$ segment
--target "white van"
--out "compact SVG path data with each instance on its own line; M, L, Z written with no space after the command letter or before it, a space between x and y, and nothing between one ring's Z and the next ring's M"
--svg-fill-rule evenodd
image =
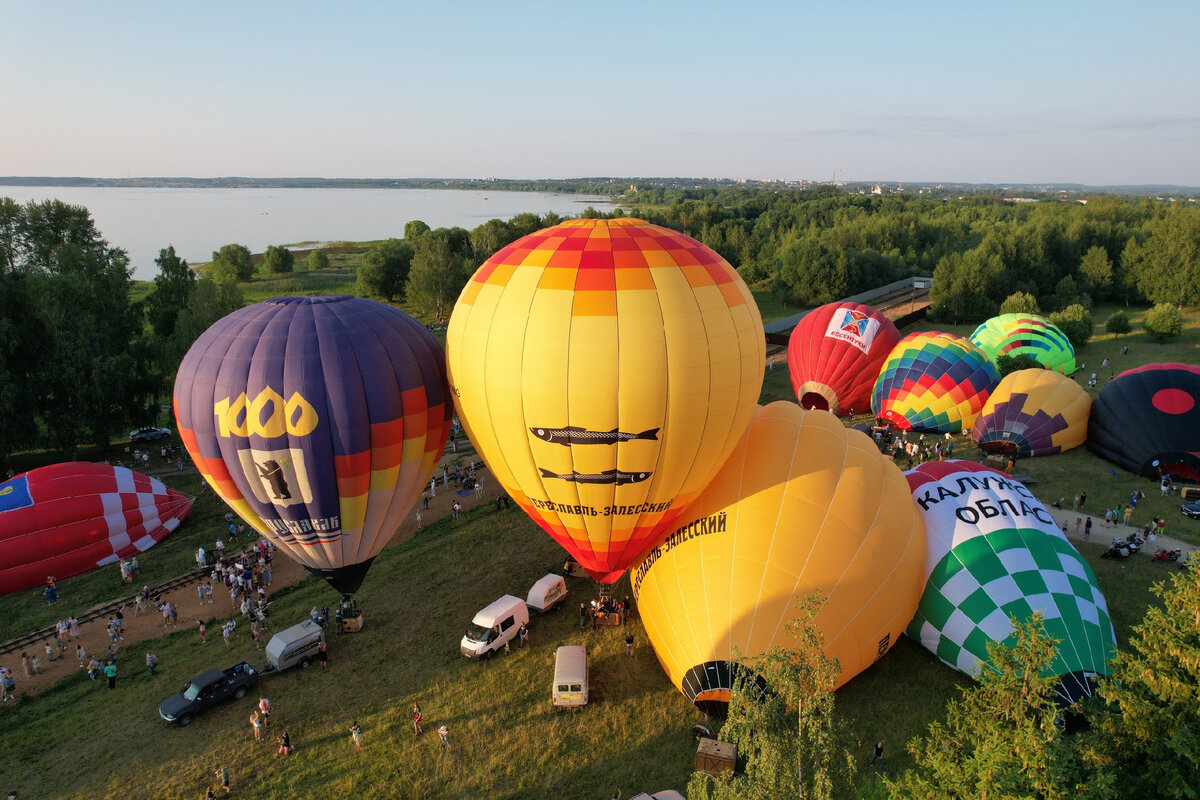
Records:
M586 648L582 646L560 646L556 653L554 680L552 688L552 702L553 706L570 708L586 705L588 701L588 673Z
M526 602L528 606L541 614L551 611L566 599L567 593L565 581L563 577L553 573L548 573L532 585L528 594Z
M503 648L505 644L515 638L520 627L528 624L529 618L525 602L518 598L510 595L504 595L479 612L469 625L460 643L460 650L463 655L476 659L489 658Z

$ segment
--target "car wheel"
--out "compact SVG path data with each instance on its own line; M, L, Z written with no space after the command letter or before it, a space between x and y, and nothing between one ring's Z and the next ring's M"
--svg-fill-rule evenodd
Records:
M303 669L307 669L310 664L310 660L306 658L299 662L299 666Z
M483 659L488 660L494 656L495 652L494 650L489 650L485 652Z
M183 715L178 719L178 723L181 727L185 727L191 724L193 720L193 715L189 713Z
M244 697L247 693L247 689L243 686L238 688L235 692L235 698L240 699Z

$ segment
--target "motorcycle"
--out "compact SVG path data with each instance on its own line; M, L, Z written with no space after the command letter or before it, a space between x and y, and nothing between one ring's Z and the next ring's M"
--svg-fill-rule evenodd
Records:
M1101 558L1128 558L1131 552L1129 544L1126 540L1119 538L1115 538L1112 544L1108 550L1101 554Z
M1161 548L1155 552L1152 559L1156 561L1173 562L1178 561L1182 554L1179 548L1169 550Z
M1145 540L1135 532L1129 535L1126 539L1117 541L1124 541L1127 547L1133 552L1138 552L1144 544Z

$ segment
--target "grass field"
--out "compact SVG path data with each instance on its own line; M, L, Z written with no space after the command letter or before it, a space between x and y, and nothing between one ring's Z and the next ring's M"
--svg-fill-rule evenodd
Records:
M0 706L0 734L6 749L0 776L24 798L199 798L222 763L232 768L235 794L245 797L599 798L621 786L625 794L686 786L695 759L690 727L704 720L667 681L634 617L637 656L624 657L622 628L580 632L573 606L595 595L591 582L570 579L567 609L532 621L532 648L482 663L469 662L457 652L463 628L478 609L505 592L522 596L535 579L563 562L560 548L517 509L501 512L486 504L467 513L460 523L441 520L378 557L358 597L369 619L363 633L332 638L329 671L295 670L263 681L276 710L273 737L286 726L298 750L291 758L277 757L271 744L253 745L248 724L250 698L211 710L186 729L169 728L156 716L157 703L201 669L242 660L265 663L244 632L228 652L216 637L203 647L193 629L171 633L152 643L162 663L154 679L141 667L141 645L123 655L116 692L76 675L49 691ZM870 747L883 738L892 775L910 763L902 744L922 732L968 680L904 637L885 657L838 692L837 707L867 778ZM1200 524L1178 514L1178 499L1161 499L1149 481L1130 475L1110 476L1107 463L1081 448L1066 454L1021 462L1020 469L1037 477L1036 492L1048 502L1086 487L1091 510L1124 500L1133 487L1148 493L1135 521L1150 513L1166 516L1170 534L1200 542ZM60 582L65 605L49 610L36 589L0 598L0 638L7 639L126 592L115 567ZM1136 557L1123 562L1100 560L1103 545L1080 544L1108 600L1119 642L1125 643L1151 598L1149 587L1175 566ZM197 545L209 546L222 527L223 504L202 493L187 524L142 557L143 581L152 584L187 571ZM1106 309L1098 309L1098 338L1080 352L1080 361L1096 364L1128 343L1132 352L1114 363L1117 370L1147 361L1200 361L1200 314L1190 312L1185 337L1161 346L1136 333L1114 341L1102 332ZM590 648L593 703L576 714L556 713L548 704L554 647L579 643ZM304 618L312 605L333 604L337 596L323 582L312 579L273 594L272 616L276 629ZM761 402L794 398L783 365L766 372ZM425 736L414 738L406 711L417 698L425 711ZM167 474L165 481L195 495L200 490L197 476ZM252 282L255 299L288 292L265 277ZM356 718L364 730L364 750L353 753L347 730ZM451 730L451 750L440 749L434 730L444 722ZM354 252L329 268L346 280ZM956 455L978 457L964 436L958 436ZM313 276L300 272L282 279L306 282ZM613 591L628 594L627 577ZM1130 315L1140 329L1141 310Z

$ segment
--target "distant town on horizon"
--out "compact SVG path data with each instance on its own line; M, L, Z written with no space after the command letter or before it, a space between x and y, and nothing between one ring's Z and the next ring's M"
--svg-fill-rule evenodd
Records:
M1185 198L1194 200L1200 196L1200 187L1164 184L1124 185L1090 185L1075 183L978 183L947 181L898 181L665 177L583 177L559 179L545 178L351 178L283 177L268 178L235 176L211 177L140 177L122 178L23 176L0 176L0 186L14 186L144 188L364 188L490 190L501 191L543 191L626 196L644 188L669 189L713 189L737 187L799 190L831 185L851 192L883 194L908 193L944 195L976 194L1003 195L1018 193L1031 199L1041 199L1064 194L1073 196L1101 194Z

